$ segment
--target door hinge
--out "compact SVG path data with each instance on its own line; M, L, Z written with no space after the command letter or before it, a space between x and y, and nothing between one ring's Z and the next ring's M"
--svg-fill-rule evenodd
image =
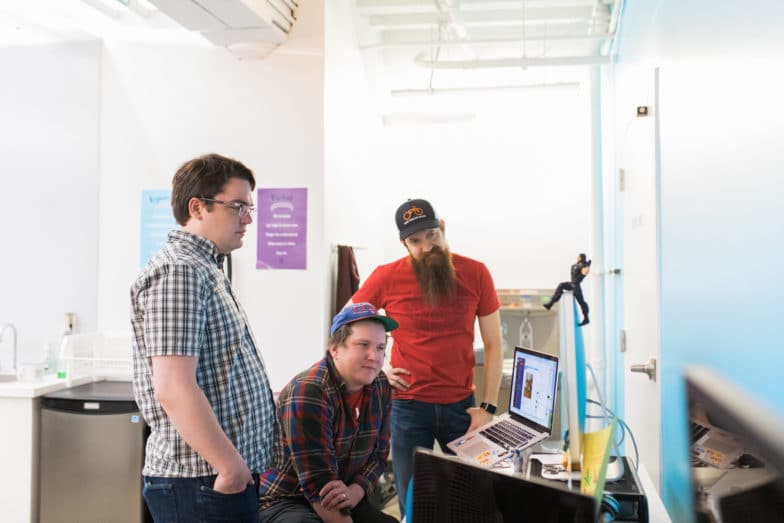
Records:
M626 352L627 348L627 344L626 333L625 329L621 329L620 332L620 352Z
M619 191L624 193L625 189L625 170L621 167L618 172L619 177L618 180Z

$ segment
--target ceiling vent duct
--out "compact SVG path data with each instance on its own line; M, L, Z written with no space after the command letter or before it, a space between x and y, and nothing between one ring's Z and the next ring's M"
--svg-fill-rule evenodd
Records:
M150 0L158 9L188 30L199 32L214 45L227 48L235 57L243 59L263 58L285 41L295 21L295 11L298 6L294 0Z

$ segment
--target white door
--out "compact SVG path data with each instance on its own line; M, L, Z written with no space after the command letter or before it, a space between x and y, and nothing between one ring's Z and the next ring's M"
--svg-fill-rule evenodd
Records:
M619 166L623 171L623 301L626 353L621 355L624 367L625 417L637 440L640 457L656 487L660 490L661 454L661 413L659 365L660 356L659 283L658 143L657 138L657 71L648 69L634 76L639 80L619 97L618 114L628 115L625 134L621 139L619 153ZM641 365L655 359L657 367L652 379L644 373L630 371L633 365ZM647 116L640 116L637 107L647 107ZM634 449L627 443L626 454L631 455Z

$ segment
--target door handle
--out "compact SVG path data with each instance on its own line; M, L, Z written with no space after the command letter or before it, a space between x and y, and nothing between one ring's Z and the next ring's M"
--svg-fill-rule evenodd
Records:
M649 379L656 382L656 373L657 363L655 358L651 357L646 363L640 364L632 364L630 370L632 371L630 372L643 373L647 374Z

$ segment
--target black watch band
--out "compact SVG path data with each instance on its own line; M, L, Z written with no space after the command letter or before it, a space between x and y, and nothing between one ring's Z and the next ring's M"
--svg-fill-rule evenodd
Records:
M497 410L497 408L495 405L485 402L480 403L480 408L486 411L491 414L495 414Z

